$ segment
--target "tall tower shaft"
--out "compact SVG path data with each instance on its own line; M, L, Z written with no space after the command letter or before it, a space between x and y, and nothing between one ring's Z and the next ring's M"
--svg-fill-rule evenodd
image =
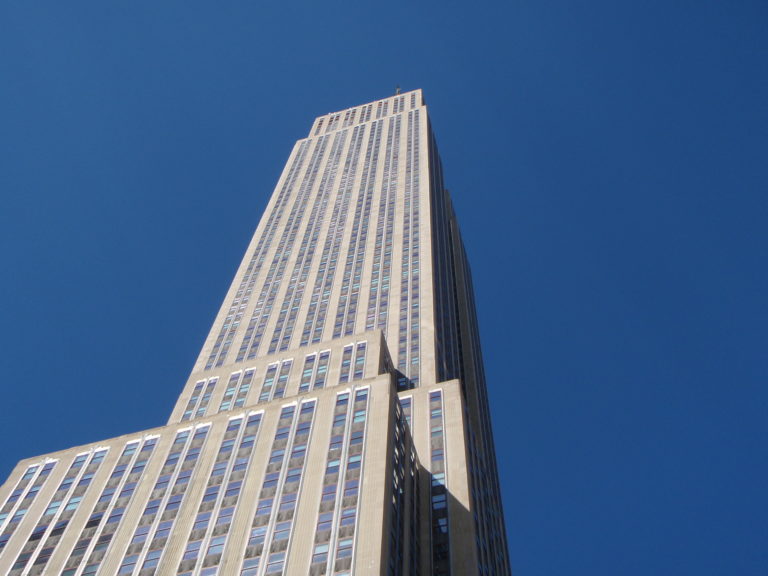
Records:
M316 118L307 137L297 141L166 426L21 462L0 491L0 568L11 574L151 574L260 576L264 574L506 574L510 572L471 277L421 90L414 91Z

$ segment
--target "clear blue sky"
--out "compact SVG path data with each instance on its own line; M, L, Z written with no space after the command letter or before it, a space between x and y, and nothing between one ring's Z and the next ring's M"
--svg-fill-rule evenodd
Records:
M22 458L163 424L179 392L294 141L306 135L314 116L393 94L394 87L424 88L475 273L513 568L517 576L608 575L764 575L768 573L768 272L765 259L768 245L768 6L765 2L524 0L503 2L169 2L3 2L0 6L0 363L2 378L0 476Z

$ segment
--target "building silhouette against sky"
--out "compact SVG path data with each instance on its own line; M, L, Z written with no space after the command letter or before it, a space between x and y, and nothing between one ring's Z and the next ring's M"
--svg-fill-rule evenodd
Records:
M421 91L417 90L317 118L307 138L297 141L188 380L165 426L25 460L19 463L0 490L0 573L12 575L244 575L504 575L510 573L504 524L470 274Z

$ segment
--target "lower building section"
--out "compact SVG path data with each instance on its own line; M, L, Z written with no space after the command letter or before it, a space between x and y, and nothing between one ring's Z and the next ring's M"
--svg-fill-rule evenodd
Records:
M224 407L198 416L187 414L187 404L201 403L205 390L179 404L177 421L166 426L20 462L0 491L0 573L12 576L50 574L69 576L116 575L171 575L184 576L301 574L316 575L466 575L478 573L467 461L464 403L459 380L398 392L396 377L380 332L358 335L348 343L335 341L310 353L328 362L320 387L305 383L316 379L318 363L294 373L289 369L280 384L281 360L269 357L255 367L243 366L236 383L250 370L252 385L242 406L236 406L231 386L213 390L206 405ZM291 364L306 367L310 362L304 358ZM359 350L368 351L356 367Z

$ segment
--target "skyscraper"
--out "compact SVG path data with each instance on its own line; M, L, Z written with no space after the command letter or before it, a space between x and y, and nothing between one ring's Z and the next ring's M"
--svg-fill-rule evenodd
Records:
M470 273L421 91L417 90L317 118L308 136L296 143L188 380L165 426L21 461L0 490L0 573L14 575L241 575L288 574L431 575L509 574L510 570Z

